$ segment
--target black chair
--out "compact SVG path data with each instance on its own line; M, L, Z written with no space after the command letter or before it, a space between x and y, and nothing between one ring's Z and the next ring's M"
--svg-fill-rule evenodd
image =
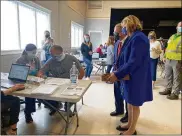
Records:
M9 126L10 116L9 110L11 109L3 110L2 108L1 115L1 135L6 135L6 130Z

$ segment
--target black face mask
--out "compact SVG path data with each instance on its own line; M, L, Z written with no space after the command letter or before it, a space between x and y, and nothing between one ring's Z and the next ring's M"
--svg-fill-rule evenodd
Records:
M50 38L50 34L46 34L45 37L46 38Z
M114 35L114 39L115 41L119 40L119 33L115 32L112 34Z

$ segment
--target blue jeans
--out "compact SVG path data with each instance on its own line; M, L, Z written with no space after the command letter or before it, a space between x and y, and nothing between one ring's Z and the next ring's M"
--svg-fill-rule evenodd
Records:
M111 69L112 69L112 65L108 65L107 68L106 73L110 73Z
M92 61L84 57L83 60L86 65L85 77L87 78L88 76L89 78L92 72L93 67L92 62Z
M151 65L151 71L152 81L156 81L157 67L158 62L158 58L156 59L152 59L151 57L151 63L150 61Z

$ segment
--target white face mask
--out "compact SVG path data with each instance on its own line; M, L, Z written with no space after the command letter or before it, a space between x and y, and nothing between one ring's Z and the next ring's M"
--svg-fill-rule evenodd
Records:
M60 62L65 58L65 54L64 53L62 54L53 56L54 59Z
M36 58L36 51L26 51L28 59L32 60L32 59Z

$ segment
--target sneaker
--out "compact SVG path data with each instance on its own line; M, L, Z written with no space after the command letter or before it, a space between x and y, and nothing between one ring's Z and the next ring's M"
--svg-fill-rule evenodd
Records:
M167 89L166 89L163 91L158 93L161 95L170 95L171 94L171 90Z
M179 98L179 96L174 94L173 92L171 95L167 96L167 99L174 100L178 100Z

